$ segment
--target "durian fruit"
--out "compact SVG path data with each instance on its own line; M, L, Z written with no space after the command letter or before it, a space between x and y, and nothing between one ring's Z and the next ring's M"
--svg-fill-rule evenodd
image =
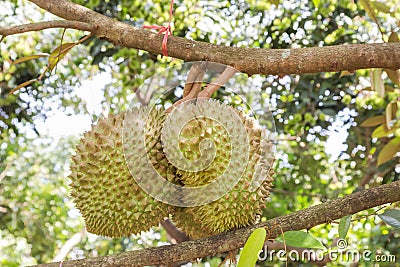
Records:
M202 171L189 171L178 169L177 173L181 178L181 180L185 186L200 186L208 184L217 178L221 176L221 174L225 172L228 166L232 147L230 141L231 141L229 135L224 127L217 121L210 118L204 118L200 117L200 118L193 119L188 122L181 131L178 149L183 153L184 157L191 161L197 160L201 157L200 150L201 152L200 145L201 140L208 139L215 143L215 151L214 160L212 160L208 167ZM207 153L206 149L203 153Z
M128 142L130 151L136 152L139 148L129 140L123 140L124 120L128 115L132 119L149 112L143 108L136 108L131 111L115 115L110 115L106 118L99 119L97 125L93 125L91 130L85 133L76 149L76 155L72 158L70 179L71 195L74 199L76 206L80 211L85 221L87 230L92 233L110 237L121 237L146 231L153 226L157 226L160 221L171 213L172 206L159 202L145 192L138 186L127 165L124 152L123 142ZM165 158L162 149L160 138L160 132L165 115L164 111L159 109L151 109L144 129L131 128L126 130L130 132L132 136L143 136L144 130L146 147L149 158L160 175L171 181L175 181L175 171Z
M268 196L272 180L268 172L270 166L263 158L265 151L262 146L261 130L254 121L238 111L233 112L240 122L237 126L220 125L220 121L229 122L232 117L224 112L228 106L217 101L210 100L188 105L198 116L188 121L181 130L177 147L173 146L172 151L180 150L185 158L194 162L205 155L207 159L212 151L201 142L210 138L213 142L213 160L204 169L197 171L182 169L177 170L168 159L166 151L167 141L175 135L165 137L162 133L165 129L174 128L173 124L167 127L166 111L159 109L137 108L127 112L101 119L89 132L85 133L76 149L71 165L71 194L84 219L88 232L111 237L117 237L140 233L156 225L171 213L176 224L193 238L204 237L253 224L265 205L265 200ZM195 188L210 185L217 181L218 190L207 192L203 195L196 195L196 190L188 194L185 188ZM238 182L221 197L215 197L213 202L202 204L202 200L220 193L221 189L225 189L224 182L230 183L232 178ZM226 180L215 180L230 171L230 167L239 165L245 160L247 164L243 169L233 168L240 177L230 177ZM193 203L197 204L185 208L168 205L173 197L175 203ZM183 187L173 192L163 181L168 181ZM238 143L244 144L247 152L234 149ZM261 179L261 185L254 190L254 177ZM246 139L235 139L236 134L241 132L246 134ZM245 159L234 155L246 155ZM207 113L213 116L202 116Z
M184 231L194 239L200 238L224 232L249 225L254 224L265 206L266 199L269 195L269 191L272 183L271 173L269 173L270 164L262 157L268 148L263 146L261 129L254 120L248 117L240 111L236 111L242 122L238 127L245 127L248 139L248 160L245 169L236 185L222 197L208 204L193 207L177 208L173 215L173 221ZM195 187L205 185L216 179L226 170L231 154L230 138L222 125L218 125L215 120L200 117L195 120L189 121L181 131L180 146L181 151L188 159L193 160L199 157L199 144L205 137L214 140L216 151L213 163L207 168L198 172L194 172L182 170L177 171L185 187ZM210 100L202 102L200 109L206 109L221 116L222 103ZM254 176L261 181L259 187L253 188ZM231 151L239 154L243 151ZM195 197L191 195L185 197Z

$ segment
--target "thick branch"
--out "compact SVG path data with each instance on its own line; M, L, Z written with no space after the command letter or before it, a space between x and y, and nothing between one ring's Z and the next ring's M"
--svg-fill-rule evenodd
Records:
M72 261L67 261L62 264L63 267L80 266L137 266L158 265L194 259L229 251L242 247L250 234L255 229L261 227L266 227L269 231L269 238L275 238L283 231L294 230L309 229L317 225L328 223L349 214L354 214L360 211L388 203L400 201L400 181L396 181L388 184L355 193L314 206L282 216L251 226L226 233L198 240L184 242L176 245L170 245L122 253L109 256ZM46 267L59 267L59 263L40 264L39 266Z
M344 70L352 71L365 68L385 68L395 70L400 69L400 43L339 45L335 46L292 49L275 49L241 48L215 45L208 43L189 40L171 35L168 39L168 54L172 57L182 59L186 61L211 61L229 65L247 74L269 74L278 75L325 72L334 72ZM163 36L115 20L67 0L29 0L42 8L55 15L68 20L75 20L99 26L96 33L98 38L107 40L115 45L145 50L155 54L161 54Z
M56 20L54 21L47 21L35 23L19 25L18 26L0 27L0 35L5 36L33 31L38 31L51 28L69 28L78 30L94 32L97 28L92 25L85 22L76 21L60 20Z

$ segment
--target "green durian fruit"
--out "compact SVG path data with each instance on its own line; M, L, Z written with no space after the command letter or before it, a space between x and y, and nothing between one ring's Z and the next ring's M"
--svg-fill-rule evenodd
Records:
M184 170L177 170L177 174L180 176L182 181L185 186L200 186L208 184L217 178L221 176L221 174L225 172L228 166L232 147L230 142L230 138L225 128L216 121L210 118L202 118L200 117L189 121L182 130L179 141L179 148L182 152L185 158L191 161L198 160L201 156L200 151L200 144L201 140L208 139L215 143L215 154L214 159L206 169L202 171L189 172Z
M200 238L253 224L262 213L272 183L272 179L269 171L271 163L260 160L268 147L262 147L262 131L255 121L241 112L235 110L243 123L237 127L245 127L247 135L248 149L248 160L245 169L236 185L222 197L210 203L195 207L177 208L173 215L173 221L184 231L193 238ZM208 184L225 172L232 155L230 140L224 127L211 119L199 117L188 122L182 130L180 138L180 150L190 161L199 158L199 143L206 138L213 140L216 151L214 161L204 170L197 172L178 170L180 178L185 187L195 187ZM222 105L212 101L202 103L201 109L215 109L214 114L224 115L218 113ZM255 188L251 187L254 173L261 184Z
M72 158L70 180L71 178L71 195L74 199L76 206L80 211L85 221L87 230L92 233L112 237L126 236L148 230L153 226L157 226L160 221L171 213L172 206L159 202L142 190L132 176L126 163L123 145L123 141L128 142L133 153L139 148L135 147L135 143L128 140L123 140L124 118L128 117L135 118L146 113L148 109L136 108L131 111L115 115L110 115L106 118L99 119L97 125L93 125L91 130L85 133L76 149L76 155ZM160 175L173 182L175 181L175 171L164 156L160 139L160 133L165 114L163 110L152 109L146 122L144 130L132 127L129 130L131 136L142 136L144 131L147 153L151 162Z
M202 141L209 139L213 141L214 160L202 170L196 171L175 168L166 156L166 141L177 137L173 134L162 135L163 130L175 129L169 133L176 133L177 124L166 123L166 111L159 109L137 108L127 112L101 119L90 131L85 133L76 149L71 165L71 194L86 223L87 230L96 234L113 237L125 236L139 233L157 225L163 218L173 214L173 221L193 238L204 237L253 224L262 212L272 181L269 172L270 165L264 159L261 131L256 122L239 111L230 108L241 123L226 128L220 121L230 122L233 114L227 115L224 111L228 106L217 101L210 100L188 105L198 115L193 119L189 120L179 132L177 147L172 145L172 154L180 150L185 158L194 162L205 155L208 160L210 152L207 142L205 147ZM174 190L159 183L150 169L155 170L159 177L176 185L195 188L211 184L232 168L242 163L243 159L234 156L246 154L246 165L238 172L240 177L229 176L224 182L239 181L226 194L210 203L185 208L168 205L153 198L148 192L164 200L173 198L179 203L196 203L196 199L205 200L208 196L198 196L194 190L189 193L182 189ZM208 195L218 195L224 187L219 179L216 186L221 188L211 190ZM242 144L248 151L234 151L238 143ZM254 179L253 175L260 179L261 185L253 188ZM185 110L174 118L179 121L186 116ZM242 131L247 136L244 140L235 138ZM207 112L213 116L202 116ZM234 134L232 138L227 129Z

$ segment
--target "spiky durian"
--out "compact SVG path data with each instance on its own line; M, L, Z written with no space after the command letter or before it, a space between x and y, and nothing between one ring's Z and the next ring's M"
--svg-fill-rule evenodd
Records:
M264 161L262 155L268 147L262 147L261 130L254 120L245 116L242 112L236 111L242 123L239 127L244 127L247 134L248 156L247 165L243 173L236 177L238 181L236 185L222 197L210 203L194 207L179 208L174 212L173 219L178 226L193 238L199 238L223 232L253 224L257 219L258 215L262 214L272 181L269 172L270 164ZM199 144L203 139L208 138L214 141L216 154L212 163L202 171L196 172L181 170L177 171L185 187L196 187L208 184L218 177L227 170L228 164L234 154L242 153L246 151L232 151L231 139L228 135L226 129L215 120L199 117L194 120L189 121L181 131L180 150L190 160L195 160L200 156ZM207 110L219 116L225 116L221 110L223 104L212 101L203 101L198 108L202 110ZM260 186L252 187L254 178L261 179ZM195 198L195 194L182 197Z
M129 136L137 136L143 138L143 131L145 134L146 152L155 169L159 172L161 176L173 182L175 181L175 170L168 163L163 153L160 138L160 132L165 116L164 110L154 109L150 111L144 128L135 128L133 124L128 130L124 124L124 118L134 119L141 115L139 120L147 116L148 109L136 108L131 111L117 115L110 115L106 118L99 119L97 125L93 125L92 129L84 135L76 149L76 155L72 158L70 180L71 178L71 194L86 223L87 230L92 233L112 237L117 237L140 233L142 231L146 231L153 226L157 226L160 221L170 213L171 206L157 201L140 188L131 174L126 162L124 145L128 144L131 152L133 153L141 148L134 147L136 143L129 140ZM124 130L130 133L123 141Z
M199 159L201 156L200 142L205 139L213 140L212 141L215 145L215 153L214 160L212 160L207 168L202 171L189 171L178 169L177 174L181 176L181 180L185 186L200 186L208 184L222 175L228 166L232 147L230 141L229 135L224 127L217 121L210 118L202 118L200 117L189 121L184 127L181 132L180 138L179 147L185 157L191 161ZM207 151L203 149L203 153L207 153Z
M86 133L77 148L77 153L71 164L72 195L85 220L89 232L114 237L138 233L158 224L160 220L173 212L175 222L193 238L203 237L252 224L265 205L265 199L268 195L271 179L267 171L269 167L262 160L261 143L261 130L253 121L238 111L229 114L222 112L227 106L215 101L203 101L190 105L198 116L187 123L180 131L179 144L171 150L180 150L189 161L195 161L205 154L208 159L209 148L201 148L203 140L211 139L215 145L214 158L207 167L200 171L176 170L166 158L166 142L173 136L161 135L162 131L172 126L164 126L166 114L163 110L138 108L119 115L111 115L106 119L100 119L97 125L93 126L92 130ZM207 192L202 196L195 193L184 194L185 190L172 192L160 185L150 171L154 168L161 178L188 188L208 185L225 173L229 171L229 167L239 165L244 161L242 154L249 156L245 160L247 164L242 170L238 169L239 177L228 176L214 191ZM176 208L155 200L148 192L166 199L176 198L175 203L194 203L196 207ZM229 183L240 178L236 185L228 190L226 194L212 202L204 205L202 201L210 195L217 195L226 189L224 182ZM255 191L252 187L253 175L260 170L261 184ZM218 124L220 121L231 122L235 116L231 114L236 114L240 123L234 123L230 126ZM233 150L239 142L249 151ZM241 130L245 132L246 139L234 138ZM142 181L148 182L141 187L137 184ZM180 120L179 114L174 118ZM213 115L207 117L205 113Z

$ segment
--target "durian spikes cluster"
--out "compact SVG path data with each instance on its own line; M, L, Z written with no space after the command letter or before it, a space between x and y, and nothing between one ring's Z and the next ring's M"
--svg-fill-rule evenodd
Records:
M184 231L193 238L199 238L228 231L255 223L265 205L272 182L269 171L271 166L267 162L263 162L262 158L269 148L262 146L262 132L256 121L239 111L234 110L241 121L236 127L244 127L247 135L248 154L247 165L240 176L234 178L238 181L234 187L220 198L210 203L195 207L177 208L172 216L173 221ZM232 138L227 133L225 127L213 119L200 117L188 122L181 131L180 149L188 159L193 160L199 157L199 144L205 139L212 139L216 147L216 155L213 162L204 170L196 172L177 170L181 181L185 187L203 186L212 182L217 179L227 170L229 162L237 154L245 153L245 151L232 151ZM221 102L211 101L201 103L199 109L207 110L207 113L218 114L216 118L224 114L218 113L225 107ZM254 179L261 181L257 188L252 187ZM233 128L233 134L240 130Z
M265 206L272 180L269 173L270 165L262 159L266 150L262 146L262 132L256 121L246 116L241 111L235 111L247 133L248 160L243 171L239 173L234 186L219 199L199 206L177 207L157 200L140 187L134 177L135 173L127 162L130 158L124 152L123 139L124 119L133 119L148 114L144 129L129 127L130 136L144 136L147 157L155 169L162 178L183 188L204 186L219 182L218 178L226 171L233 154L242 151L233 151L232 140L225 127L212 118L200 116L187 122L180 132L178 149L185 158L192 161L201 157L201 142L205 139L212 140L215 146L214 160L206 168L195 172L175 167L166 156L162 131L166 123L167 113L161 109L135 108L130 111L116 115L111 115L98 121L89 132L85 133L76 149L76 155L72 158L70 180L71 178L71 194L85 221L88 232L111 237L126 236L148 230L166 217L171 217L178 227L194 238L199 238L254 224ZM202 108L217 113L224 104L212 100L203 102ZM140 154L142 147L135 146L136 142L129 142L131 154ZM176 198L183 202L187 202L187 198L196 198L196 195L176 194ZM255 177L262 182L255 188L251 187Z

